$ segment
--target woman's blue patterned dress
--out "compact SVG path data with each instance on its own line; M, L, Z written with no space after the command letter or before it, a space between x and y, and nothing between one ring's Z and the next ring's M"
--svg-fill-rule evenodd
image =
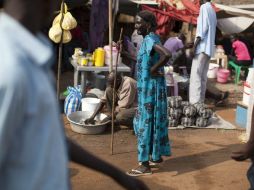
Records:
M138 139L138 161L141 162L149 161L151 156L152 160L159 160L161 156L167 156L171 155L171 151L168 136L168 127L167 104L166 83L164 77L152 77L150 74L150 70L152 66L158 62L159 58L159 54L154 51L152 53L153 46L156 44L160 44L160 39L155 33L151 33L144 38L144 39L138 54L137 67L137 77L138 99L138 107L134 121L134 127L135 133ZM161 71L164 72L164 68L161 68Z

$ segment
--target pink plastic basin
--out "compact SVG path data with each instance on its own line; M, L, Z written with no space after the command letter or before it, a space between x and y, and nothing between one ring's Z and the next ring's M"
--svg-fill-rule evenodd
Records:
M226 69L219 69L217 73L217 82L222 83L227 83L229 75L230 75L230 71Z

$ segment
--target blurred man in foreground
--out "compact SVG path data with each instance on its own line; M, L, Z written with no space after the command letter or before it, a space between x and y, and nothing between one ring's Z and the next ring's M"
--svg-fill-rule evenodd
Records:
M145 185L139 181L129 177L119 170L111 165L106 163L87 152L79 146L68 140L68 150L61 121L55 94L52 77L50 70L53 55L48 40L38 31L46 25L51 18L52 14L60 7L59 1L39 0L9 0L5 1L4 12L0 14L0 50L1 54L0 69L0 137L0 189L3 190L66 190L70 189L67 151L71 160L77 163L108 175L124 187L128 189L147 189Z

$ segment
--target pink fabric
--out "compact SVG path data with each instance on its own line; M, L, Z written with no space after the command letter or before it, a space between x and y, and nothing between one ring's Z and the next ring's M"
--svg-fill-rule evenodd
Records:
M238 40L235 40L237 41L233 42L232 46L234 50L238 61L249 60L251 60L250 54L249 54L247 46L242 42Z
M169 4L164 1L166 0L155 0L161 5L157 8L153 8L145 5L142 6L143 9L151 11L155 13L163 15L168 16L172 19L178 20L189 23L196 24L197 22L197 18L199 14L200 5L199 4L199 0L182 0L182 2L186 9L184 10L179 10L174 6L169 6ZM214 6L216 5L212 4L216 12L220 10ZM169 0L169 1L173 2L173 0Z
M142 5L142 9L145 10L147 10L151 12L155 15L157 23L157 27L156 34L160 35L161 36L167 36L172 29L173 28L172 19L171 15L165 14L163 14L163 11L144 5Z
M173 7L168 6L164 6L164 4L160 4L162 5L158 8L153 8L146 5L142 5L142 9L145 10L151 11L152 12L156 15L159 14L157 15L167 16L172 19L178 20L189 23L196 24L198 15L193 15L188 12L189 11L183 10L185 11L180 11Z

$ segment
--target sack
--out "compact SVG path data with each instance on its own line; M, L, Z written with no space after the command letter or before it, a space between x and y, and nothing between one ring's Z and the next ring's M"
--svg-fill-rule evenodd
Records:
M49 37L53 42L58 43L60 42L61 38L62 31L60 25L54 25L50 28L49 33Z
M55 24L57 25L54 25L50 28L49 33L49 37L53 42L58 43L61 41L62 30L60 26L60 24ZM69 32L71 31L64 30L63 37L63 43L67 43L71 41L72 37L71 33Z
M60 24L61 19L62 15L62 13L60 13L54 18L52 26L59 24Z
M70 87L68 87L67 90L69 91L69 95L66 98L64 104L64 112L67 116L68 115L79 110L80 110L81 105L81 101L82 97L80 88Z
M71 32L70 31L64 30L63 37L63 43L67 43L71 41L72 37Z
M59 14L57 15L53 21L53 24L51 25L55 25L60 24L62 16L63 16L62 28L65 30L70 30L74 29L77 25L77 23L76 19L72 16L70 12L68 12L68 8L66 4L65 2L63 9L61 4L61 10Z
M72 16L70 12L68 12L64 14L64 18L62 24L62 28L65 30L71 30L77 27L77 22L73 16Z
M61 10L59 14L57 15L53 21L52 27L50 28L49 33L49 37L52 41L56 43L60 43L61 39L62 31L63 29L63 43L67 43L71 41L72 37L72 36L69 30L73 29L77 26L77 22L73 16L67 10L68 8L66 4L64 2L64 7L63 9L61 4ZM63 14L63 16L62 29L60 25L62 16Z

